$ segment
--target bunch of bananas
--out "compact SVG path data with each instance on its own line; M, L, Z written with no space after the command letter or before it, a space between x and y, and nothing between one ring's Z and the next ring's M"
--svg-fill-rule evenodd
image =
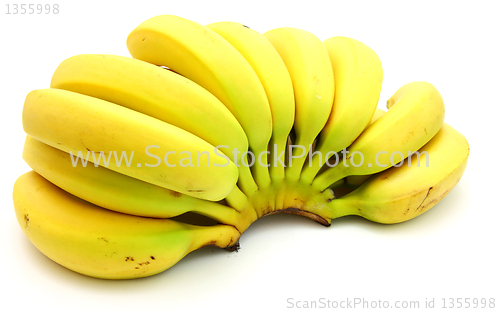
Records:
M466 167L469 151L467 139L444 122L444 102L438 90L428 82L411 82L398 89L387 103L388 112L377 109L382 82L382 65L375 52L359 41L344 37L333 37L322 42L310 32L293 28L277 28L261 34L241 24L230 22L213 23L205 26L176 16L164 15L146 20L130 33L126 44L133 58L109 55L78 55L63 61L52 76L50 88L32 91L26 97L22 116L26 139L22 156L33 170L19 177L14 186L13 197L17 219L25 234L39 250L56 262L74 271L93 277L115 279L146 277L166 270L190 252L208 244L235 250L241 234L259 217L280 212L304 215L328 227L333 219L347 215L358 215L378 223L398 223L420 215L441 200L459 181Z

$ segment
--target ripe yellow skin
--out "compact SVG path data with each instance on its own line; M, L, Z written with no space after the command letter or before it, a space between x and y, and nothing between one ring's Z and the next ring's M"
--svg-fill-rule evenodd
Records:
M332 109L335 90L334 76L327 50L321 41L312 33L299 29L287 27L269 30L264 35L275 48L283 60L290 74L292 81L295 99L295 111L294 132L296 136L295 145L303 146L307 154L310 145L321 131L326 123ZM292 165L286 168L286 179L292 181L299 180L303 164L307 156L293 158ZM304 151L296 148L292 153L296 156Z
M215 154L214 146L186 131L151 117L97 98L59 89L44 89L30 92L26 98L23 111L23 128L27 134L51 146L76 155L79 150L85 156L88 151L103 152L107 156L114 151L119 155L124 151L130 156L134 151L133 164L129 167L123 164L119 166L112 156L108 168L120 173L185 194L200 198L214 201L222 199L228 195L233 188L238 178L238 170L232 162L227 165L227 160ZM187 156L180 152L188 152L195 157L198 152L207 152L210 156L210 161L207 166L206 157L202 158L199 168L194 157L193 166L181 167L181 160ZM162 162L158 165L149 167L144 164L156 165L155 159L145 153L146 148L152 144L160 148L151 148L149 152L158 156ZM176 151L168 156L168 162L177 165L171 168L164 163L164 155L171 151ZM141 167L136 166L139 162Z
M239 123L223 103L208 91L192 81L176 73L146 62L131 58L112 55L84 54L74 56L63 61L57 68L52 76L51 87L71 91L105 100L155 118L185 130L214 146L226 145L219 151L232 159L232 153L235 149L241 152L248 150L248 143L246 135ZM245 192L255 191L256 187L249 168L243 165L239 165L239 177L238 182Z
M207 226L193 226L167 219L156 219L140 217L114 212L86 202L60 189L33 171L19 177L14 186L13 197L17 220L26 235L39 250L54 261L74 271L93 277L112 279L124 279L145 277L164 271L176 263L188 253L205 245L213 244L222 247L232 246L241 234L233 227L225 225Z
M252 67L259 78L266 92L271 111L272 119L272 135L271 142L272 150L270 150L272 159L274 159L274 145L278 156L285 150L288 136L294 124L295 110L295 104L294 91L290 75L285 64L276 50L264 35L239 23L231 22L218 22L207 25L207 27L213 30L234 46L248 62ZM271 162L270 171L271 178L274 182L285 179L284 166L278 161L276 166ZM284 164L284 155L281 158Z
M118 212L139 216L159 218L170 218L189 212L193 212L210 217L223 223L234 223L239 214L235 209L213 202L200 199L142 181L116 172L101 166L95 166L90 162L84 167L80 162L74 167L68 153L43 143L27 135L23 151L23 159L32 169L55 185L76 196L101 207Z
M343 148L347 148L360 134L370 122L379 99L382 83L382 64L374 51L359 41L344 37L332 37L323 42L328 52L335 77L335 96L331 113L325 126L321 131L316 148L323 155L320 160L318 153L313 157L311 163L306 163L301 174L301 180L305 183L310 184L325 163L325 155L330 151L340 152Z
M266 150L272 134L272 119L271 112L265 91L257 75L242 55L229 43L219 35L205 26L183 18L171 15L160 15L147 20L135 28L129 35L127 39L127 46L131 55L135 58L154 64L168 67L200 85L212 93L227 107L240 123L247 135L250 148L256 155ZM268 185L270 181L269 173L266 167L256 166L255 178L258 185L262 187Z
M407 159L402 166L391 168L374 176L352 192L329 203L332 219L347 215L358 215L373 221L383 223L399 223L413 218L428 210L436 204L454 188L461 178L466 168L469 152L469 146L465 137L449 125L445 123L440 131L423 147L419 151L422 155L420 159L420 166L417 166L417 155L412 155L410 167ZM425 166L429 159L429 167ZM422 154L425 150L429 155Z
M365 175L372 174L382 171L406 158L411 153L419 149L433 137L441 129L444 119L444 102L439 92L432 84L418 81L410 83L402 87L403 91L396 92L392 99L395 103L393 107L370 126L346 149L349 153L345 161L341 161L338 165L331 167L316 177L312 184L315 189L323 190L344 177L351 175ZM350 158L356 152L362 153L364 160L360 166L350 165Z

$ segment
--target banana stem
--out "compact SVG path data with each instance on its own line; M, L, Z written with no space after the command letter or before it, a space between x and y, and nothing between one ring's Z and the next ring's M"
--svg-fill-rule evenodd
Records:
M248 196L250 196L258 190L258 187L253 177L250 169L248 166L248 162L246 158L244 160L244 164L239 164L239 174L238 185L243 193Z
M338 198L340 199L335 199L327 203L326 202L326 206L327 214L330 219L334 219L346 216L353 215L360 215L360 214L356 205L351 202L350 200L346 200L342 198Z
M307 154L309 153L309 148L310 144L314 141L314 138L312 139L308 137L304 138L305 137L299 134L297 138L297 146L301 146L305 148L305 151L304 155L299 157L296 155L300 152L301 154L304 150L300 148L294 149L292 153L293 156L291 164L286 170L286 179L292 181L299 181L303 166L307 158Z
M339 153L339 150L342 148L337 144L325 145L323 140L318 140L316 147L315 153L312 158L311 162L304 166L302 171L301 178L302 181L307 184L311 184L322 168L329 159L331 157L336 153ZM335 153L330 153L334 151ZM329 156L327 159L327 155Z
M311 184L318 173L321 169L324 163L321 163L319 154L317 153L313 155L311 162L310 162L306 165L304 165L300 178L303 182L307 184Z
M248 197L237 187L239 186L235 186L234 188L225 198L229 205L231 207L240 212L246 207L248 201Z
M323 191L332 185L348 175L345 173L343 165L340 164L336 166L331 167L319 175L313 180L312 187L319 191Z
M223 224L234 226L238 226L241 217L241 213L235 209L215 202L205 201L203 206L194 206L191 211L196 213L213 219Z
M261 189L265 188L270 185L271 181L269 170L269 166L267 154L267 145L266 148L257 148L253 150L254 158L254 162L252 168L253 175L258 186Z
M283 181L285 178L285 172L286 150L288 135L284 135L284 137L277 138L276 136L273 136L271 140L270 151L271 151L270 158L270 175L273 182L278 181Z
M235 227L227 225L203 226L196 226L190 225L190 232L192 235L191 244L187 253L189 253L200 248L204 246L211 245L215 245L221 248L228 248L237 244L241 234Z

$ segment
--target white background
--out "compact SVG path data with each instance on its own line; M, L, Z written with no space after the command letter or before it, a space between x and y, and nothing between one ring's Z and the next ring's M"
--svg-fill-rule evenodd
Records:
M496 307L500 309L499 258L500 205L497 200L499 181L498 156L500 68L498 5L494 2L398 2L296 1L294 5L289 1L147 1L111 2L50 0L61 5L58 15L6 15L5 0L0 7L1 46L0 51L2 162L0 220L2 304L24 309L43 308L75 310L233 310L281 310L291 306L286 299L296 301L327 299L339 301L357 298L372 300L420 300L422 308L426 299L436 298L436 310L442 303L441 298L496 298ZM48 87L52 73L61 61L76 54L103 53L129 56L125 43L128 33L144 20L159 14L175 14L203 24L219 21L237 21L261 32L277 27L290 26L310 31L323 40L338 35L353 37L365 43L377 52L385 69L380 104L380 108L397 88L410 81L425 80L435 84L445 100L446 111L445 121L463 133L470 143L471 151L468 167L462 180L444 200L424 215L400 225L378 225L357 217L335 220L329 229L307 219L290 215L269 216L257 221L241 238L241 251L232 253L214 248L206 248L192 253L164 273L144 279L121 281L98 280L74 273L46 258L26 238L16 222L11 195L15 178L30 169L21 159L24 136L21 115L24 98L30 90Z

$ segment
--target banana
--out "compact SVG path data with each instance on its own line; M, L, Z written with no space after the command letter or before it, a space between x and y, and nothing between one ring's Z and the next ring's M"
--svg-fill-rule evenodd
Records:
M350 189L354 189L358 187L374 175L350 175L339 180L330 186L331 189L346 188ZM369 124L367 125L365 129L367 128L377 120L383 115L385 114L385 111L377 108L374 113L371 119ZM337 191L334 192L337 193Z
M128 36L127 43L129 51L133 57L151 63L168 67L205 88L217 97L229 109L239 122L246 133L251 151L257 157L262 153L267 151L269 141L272 134L272 118L268 100L264 89L256 73L245 59L234 47L218 34L204 26L180 17L169 15L160 15L145 21L135 28ZM269 171L267 167L267 157L261 157L263 165L254 165L254 176L258 186L263 187L269 185L270 181Z
M255 214L243 214L230 207L209 201L199 199L151 184L113 171L101 166L96 166L89 162L85 164L78 158L72 160L70 154L36 140L30 136L26 136L23 152L23 159L33 170L52 183L66 191L88 202L110 210L132 215L157 218L172 218L190 212L194 212L211 218L221 223L237 227L241 232L252 222L256 219Z
M275 48L283 60L291 77L295 96L295 113L294 130L296 137L295 145L302 146L305 151L298 148L293 150L291 164L286 170L286 179L292 181L299 180L301 171L310 147L325 125L331 112L334 98L335 88L334 75L328 53L323 43L314 35L306 31L294 28L285 27L267 31L264 35Z
M447 124L443 124L441 130L424 146L419 151L420 155L420 165L417 165L419 154L414 154L399 167L393 167L376 175L352 192L328 203L332 219L348 215L358 215L375 222L391 224L402 222L413 218L427 211L436 204L450 192L460 180L466 167L469 154L469 146L464 136Z
M364 44L354 39L343 37L334 37L323 41L329 55L335 79L335 96L332 111L326 124L320 134L317 146L311 161L304 168L300 180L310 184L327 159L326 154L331 151L338 152L347 147L356 139L370 122L378 103L382 84L382 66L380 60L374 51Z
M348 176L341 180L343 182L337 183L332 185L331 188L342 186L349 188L354 189L358 187L373 176L373 175L369 174L371 175L352 175ZM369 124L366 128L368 127L376 121L383 115L385 114L385 111L377 108L371 119Z
M207 25L207 27L213 30L225 39L238 50L253 68L260 80L265 90L270 107L273 122L272 135L270 146L270 159L273 159L270 164L270 172L271 178L274 182L283 180L285 176L284 165L286 150L287 139L294 123L295 107L293 87L290 75L282 59L269 41L262 34L239 23L231 22L218 22Z
M63 266L79 273L97 278L120 279L141 278L159 273L171 267L189 253L203 246L212 244L222 248L236 245L240 235L234 227L226 225L202 226L191 225L166 219L156 219L133 216L107 210L80 199L60 189L33 171L20 175L14 186L13 195L15 211L18 222L28 239L45 255Z
M395 102L394 106L363 132L348 149L346 157L336 165L319 174L314 180L312 184L315 189L322 191L337 181L349 175L365 175L377 173L403 160L430 140L441 128L444 118L444 105L442 97L438 91L432 84L422 81L409 83L403 87L404 92L397 92L389 100ZM356 155L357 159L353 160Z
M136 59L119 56L109 55L83 54L74 56L63 61L57 68L52 76L51 87L71 91L98 98L126 107L158 119L183 129L199 137L214 146L228 146L220 149L222 153L234 160L233 151L245 152L249 149L246 135L238 122L227 108L212 94L195 83L177 74L159 67ZM238 161L240 173L239 184L245 191L252 193L257 189L249 168Z
M238 176L238 168L228 159L216 154L214 146L186 131L151 117L106 101L92 97L68 91L56 89L44 89L30 92L26 98L23 110L23 126L26 133L40 141L61 150L86 157L93 163L103 161L108 168L123 174L169 189L203 199L218 201L227 196L234 189ZM122 156L128 156L128 163Z

